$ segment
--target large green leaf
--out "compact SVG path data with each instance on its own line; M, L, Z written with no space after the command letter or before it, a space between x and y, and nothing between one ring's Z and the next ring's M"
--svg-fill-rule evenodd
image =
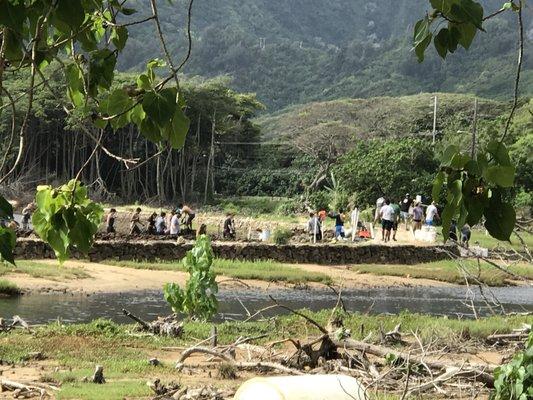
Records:
M492 183L504 188L512 187L514 185L515 173L515 166L501 166L491 166L486 169L483 174L484 179L491 183Z
M67 80L67 93L74 106L78 107L82 107L85 103L85 93L83 77L83 72L76 63L71 63L66 66L65 71L66 76Z
M55 189L49 186L39 186L36 198L37 208L33 215L32 220L35 232L52 247L58 260L61 264L68 258L71 248L76 248L83 252L87 252L92 244L103 214L103 210L99 204L91 202L87 195L87 189L82 183L72 180L67 184Z
M477 29L475 25L471 23L464 23L460 24L457 24L456 27L460 35L458 39L459 44L464 48L468 50L470 47L474 39L477 32Z
M455 21L459 20L460 22L473 24L477 29L483 30L482 26L484 10L480 3L476 2L472 0L461 0L454 2L451 6L450 13L451 19Z
M8 262L14 264L13 250L14 250L16 243L16 235L14 231L8 228L0 227L0 260Z
M11 204L2 196L0 194L0 218L6 218L10 219L13 218L13 208Z
M485 226L491 236L499 240L505 241L509 241L516 222L516 214L512 205L508 203L503 203L497 208L490 207L483 212L486 219Z
M74 31L78 30L83 23L85 19L85 11L81 3L81 0L57 0L57 6L55 14L56 18L64 24L70 27L71 30Z
M451 39L450 31L446 28L442 28L439 32L434 38L434 44L437 51L440 56L444 59L445 59L448 51Z
M116 27L112 30L111 39L112 43L114 44L117 49L117 50L122 51L124 48L128 39L128 31L126 27L124 27L118 26L120 27Z
M431 42L432 34L429 29L430 23L429 19L427 16L423 19L418 21L415 26L414 33L414 48L419 62L422 62L424 59L424 54L426 49Z
M177 107L172 120L168 134L166 138L169 142L172 148L176 149L180 149L184 146L186 138L190 125L190 121L181 108Z
M109 89L113 81L116 62L116 55L110 50L105 48L103 49L90 52L89 71L89 89L92 96L95 97L98 93L98 88Z
M161 128L164 129L174 115L176 104L176 90L173 88L167 88L157 92L153 91L147 92L144 96L142 104L144 110L148 118L150 119Z
M491 141L487 146L487 150L498 164L504 166L512 166L507 147L502 143L498 141Z
M120 88L113 91L104 99L100 103L99 109L101 113L106 115L111 116L122 113L130 109L130 107L134 104L125 89Z
M484 214L486 220L485 223L485 227L491 236L499 240L505 241L509 241L516 222L516 214L512 205L506 202L502 202L501 193L497 190L493 190L492 196L488 205L485 209Z
M24 5L22 1L15 4L15 2L8 0L0 0L0 26L5 26L9 28L15 32L22 33L24 21L26 18L26 13Z
M462 197L462 181L458 179L448 183L448 188L447 203L443 211L442 216L442 233L445 241L447 241L449 237L449 233L452 220L458 213L460 208Z
M432 198L434 201L438 201L446 176L445 172L444 171L440 171L436 176L433 183L432 190Z

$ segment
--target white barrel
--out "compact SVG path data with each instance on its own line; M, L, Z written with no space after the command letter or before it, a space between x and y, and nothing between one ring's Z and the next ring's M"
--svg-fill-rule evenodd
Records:
M304 375L298 376L258 377L247 381L238 389L233 400L367 400L364 389L355 378L343 375Z
M270 235L270 230L265 229L265 230L262 231L260 235L260 240L264 242L266 242L270 239L271 233Z

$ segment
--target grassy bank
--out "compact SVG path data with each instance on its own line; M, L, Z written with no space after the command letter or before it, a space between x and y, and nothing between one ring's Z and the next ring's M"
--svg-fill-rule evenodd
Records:
M252 279L270 282L285 282L295 284L301 283L316 282L327 284L333 283L331 277L323 273L305 271L299 268L290 265L269 261L247 261L215 259L213 264L216 274L238 279ZM139 269L162 270L177 270L186 271L181 262L148 262L108 260L104 263L111 265Z
M4 279L0 279L0 297L5 296L16 296L21 294L21 289L14 283Z
M32 352L40 352L47 358L42 365L50 366L43 371L42 380L62 383L62 390L58 394L58 399L105 399L140 398L150 393L144 382L157 377L164 381L179 380L186 384L190 382L205 383L205 378L178 374L174 368L174 363L181 349L172 353L161 351L164 346L190 346L210 336L212 324L193 322L186 324L184 336L178 339L149 336L141 336L133 332L133 326L115 324L108 321L98 320L88 324L62 325L55 323L36 328L34 333L19 331L8 334L0 334L0 360L10 363L21 363L28 360ZM449 352L478 344L488 335L495 332L505 333L527 321L527 317L494 317L478 320L457 320L414 314L405 313L395 316L369 316L358 314L347 316L344 321L346 328L350 329L354 338L360 339L372 332L372 342L377 340L380 327L387 332L401 321L403 332L418 331L423 343L433 342L434 346L446 346ZM233 343L237 337L264 335L258 342L262 344L288 337L298 338L319 335L319 331L296 316L284 316L268 322L227 322L218 324L219 344ZM108 384L96 385L83 382L83 377L91 376L95 364L103 365ZM330 315L330 310L316 313L305 312L320 323L325 325ZM215 371L208 383L221 386L238 385L239 381L225 381L218 378ZM156 357L163 363L156 368L148 363L150 357Z
M376 275L409 277L417 279L422 278L457 284L465 284L465 275L456 262L452 260L444 260L435 262L412 265L391 265L369 264L355 265L351 267L352 270ZM478 265L477 261L471 260L462 260L461 264L468 273L474 276L482 282L490 286L503 286L515 279L511 275L497 269L486 262L482 262ZM533 266L524 263L510 266L509 271L516 274L533 279ZM473 282L474 278L469 280Z
M60 281L60 280L81 279L91 277L82 268L61 266L57 263L51 263L28 260L17 260L15 266L6 264L0 264L0 276L12 273L26 274L35 278L41 278Z

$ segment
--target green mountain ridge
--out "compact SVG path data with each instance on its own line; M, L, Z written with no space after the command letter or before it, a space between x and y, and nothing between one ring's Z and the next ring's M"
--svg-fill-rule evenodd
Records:
M445 126L448 130L453 124L459 130L468 128L472 122L475 96L466 94L442 93L422 93L415 95L396 97L379 97L363 99L355 99L345 98L321 102L314 102L289 107L272 114L258 118L256 122L260 125L265 141L290 139L305 135L314 129L330 130L334 126L357 139L401 137L418 135L423 136L432 132L434 97L438 98L437 117L437 131L442 131ZM500 117L510 109L509 103L478 97L478 119L480 123Z
M511 98L516 60L517 29L515 16L507 12L485 23L486 33L479 33L469 52L460 49L443 62L432 49L423 64L418 64L411 49L413 24L430 8L427 0L373 0L334 0L327 2L319 0L227 0L223 2L212 0L195 0L192 23L193 43L192 56L184 70L186 74L207 77L226 75L232 78L232 87L239 91L256 92L259 99L267 105L267 112L278 110L289 105L347 97L351 98L404 95L425 92L447 92L472 93L489 98L506 99ZM120 62L120 69L141 69L145 59L161 56L160 47L152 23L131 27L130 42ZM185 18L186 0L177 0L172 3L160 2L159 11L165 36L175 61L182 60L186 52ZM522 95L533 95L533 62L529 55L533 47L532 40L525 40L526 54L522 79ZM533 37L532 10L529 6L524 15L527 38ZM502 7L500 0L485 0L483 4L488 14ZM139 0L137 4L140 11L135 19L149 14L148 3Z

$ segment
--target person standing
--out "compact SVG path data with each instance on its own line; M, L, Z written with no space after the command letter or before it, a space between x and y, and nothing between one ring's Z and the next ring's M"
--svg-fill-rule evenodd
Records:
M374 223L378 222L380 219L381 218L380 215L381 208L385 205L386 199L382 196L376 200L376 207Z
M228 213L224 222L223 229L223 238L228 239L235 239L236 236L235 227L234 217L232 213Z
M135 212L132 216L130 220L130 235L139 235L141 232L140 226L144 225L140 222L140 218L141 208L137 208Z
M155 222L156 230L156 234L160 235L164 235L166 232L166 214L165 212L161 212L159 216L156 219L156 224Z
M425 221L428 226L433 226L435 225L435 221L439 219L440 218L439 216L438 209L437 209L435 201L433 201L426 211L426 221Z
M465 224L461 229L461 244L467 248L469 248L469 241L471 237L471 229L469 225L467 224Z
M391 231L393 223L395 217L394 210L390 204L390 200L386 199L385 203L386 204L382 206L380 210L380 214L382 225L382 239L385 243L390 241Z
M335 238L338 239L339 237L342 239L346 238L345 237L344 228L344 223L345 217L343 211L343 209L339 209L339 212L335 213L335 212L330 213L328 217L335 219Z
M147 233L151 235L155 235L157 233L156 230L156 225L157 213L153 212L148 219L148 222Z
M394 217L392 227L392 239L393 241L397 241L396 236L398 228L401 218L401 206L396 203L392 203L389 205L393 208L394 212Z
M421 230L422 228L422 221L424 217L424 212L420 204L421 203L416 203L415 202L414 207L412 210L413 224L413 234L414 234L416 230Z
M404 199L400 202L401 220L406 223L405 224L406 230L408 229L408 223L410 215L409 213L410 209L413 204L413 199L411 198L409 193L407 193Z
M27 231L25 230L29 230L29 224L32 214L34 211L35 207L35 203L31 202L22 210L22 230Z
M170 235L178 235L180 232L180 224L179 215L174 209L171 213L170 226Z
M187 205L180 203L178 206L178 213L183 216L182 222L184 222L186 227L186 229L188 229L192 231L192 222L195 217L195 213L192 208Z
M310 217L308 221L308 232L310 235L312 243L313 242L317 241L321 241L322 239L321 223L319 217L317 216L312 212L309 215Z
M115 225L116 217L117 219L117 214L116 209L112 208L111 207L109 214L107 215L106 222L106 232L109 233L116 233Z

